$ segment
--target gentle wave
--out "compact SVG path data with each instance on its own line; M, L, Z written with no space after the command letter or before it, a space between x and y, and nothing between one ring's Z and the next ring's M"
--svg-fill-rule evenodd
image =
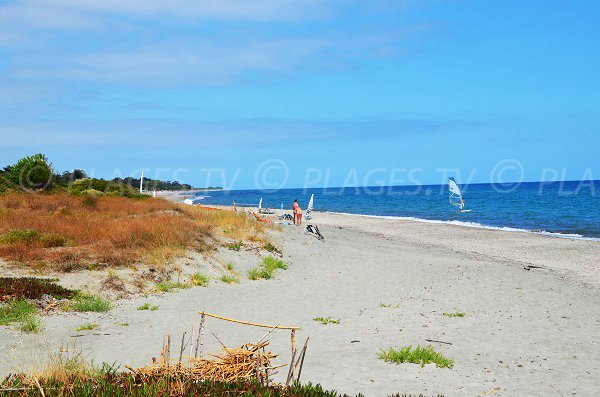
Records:
M569 239L593 241L600 241L600 238L588 237L577 234L571 234L545 231L540 229L540 231L508 227L500 227L485 225L475 222L468 222L452 220L450 221L438 220L434 220L412 217L391 216L363 214L349 213L329 211L325 211L325 213L335 214L349 216L356 216L361 217L382 219L401 220L406 220L424 223L437 224L443 224L464 227L492 230L516 232L548 236Z

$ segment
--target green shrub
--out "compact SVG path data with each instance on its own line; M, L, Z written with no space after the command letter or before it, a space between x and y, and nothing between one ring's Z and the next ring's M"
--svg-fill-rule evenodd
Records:
M287 269L287 265L281 260L279 260L269 256L263 259L262 266L266 269L270 271L274 271L277 269L281 269L285 270Z
M235 276L225 275L224 274L221 278L221 281L228 284L235 284L239 283L239 278Z
M80 294L74 298L72 302L68 305L68 309L79 312L105 312L111 309L111 302L103 299L103 298L96 296L84 294Z
M386 362L403 363L411 363L418 364L422 367L427 364L434 363L439 368L452 368L454 365L454 361L443 356L442 354L435 352L431 346L424 347L418 346L414 349L410 345L397 350L391 348L386 352L382 350L378 357Z
M44 154L36 154L21 159L15 164L9 167L9 172L4 176L14 184L27 189L37 189L50 188L52 183L53 173L51 164Z
M151 303L144 303L144 304L138 307L137 306L137 310L145 310L154 311L158 310L158 306L152 305L149 304Z
M210 277L206 275L200 273L196 273L191 276L191 281L193 285L198 286L207 287L210 280Z
M287 265L282 261L276 259L272 257L265 257L259 267L252 268L248 272L248 278L251 280L265 279L269 279L273 278L275 273L277 269L287 269Z
M156 288L161 292L172 292L177 289L187 289L191 287L191 285L186 283L176 282L171 281L169 280L168 280L156 283Z

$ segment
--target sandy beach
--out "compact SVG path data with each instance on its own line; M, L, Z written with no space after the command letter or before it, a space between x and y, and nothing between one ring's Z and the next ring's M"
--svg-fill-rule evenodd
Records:
M289 268L270 280L250 281L244 276L248 268L258 263L260 257L254 252L220 252L229 261L234 261L241 276L238 286L214 281L208 288L197 287L180 292L121 300L106 314L57 314L45 316L46 331L36 337L6 328L0 329L0 377L31 364L33 348L78 350L94 361L144 366L159 354L165 332L177 337L199 323L199 310L262 323L302 326L297 337L300 343L311 337L301 379L341 392L379 396L394 393L457 396L567 396L594 396L600 388L600 341L600 242L403 220L332 214L316 213L314 219L326 239L322 242L304 232L304 228L287 225L273 235ZM376 358L379 350L408 345L430 345L456 362L453 369L407 364L389 364ZM219 343L209 332L214 332L226 345L236 345L260 338L265 331L208 319L207 351L218 351ZM289 333L273 333L270 349L281 354L276 363L289 363ZM72 331L79 324L92 321L100 325L99 330L86 333ZM339 324L321 325L312 318L329 316L340 320ZM159 306L157 311L139 311L135 308L146 301ZM185 259L187 266L209 266L191 255ZM443 313L464 312L463 318L444 317Z

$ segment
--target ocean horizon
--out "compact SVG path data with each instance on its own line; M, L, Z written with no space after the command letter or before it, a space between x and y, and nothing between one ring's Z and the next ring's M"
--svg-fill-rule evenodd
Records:
M600 180L585 180L584 181L530 182L503 184L477 183L460 185L468 212L461 212L451 205L448 198L448 185L377 186L316 188L294 188L274 190L218 190L197 192L198 202L207 205L218 205L257 206L262 197L263 207L290 209L294 199L298 199L302 208L306 208L311 195L315 194L314 211L378 217L407 219L428 222L545 234L568 238L600 239L600 201L598 190Z

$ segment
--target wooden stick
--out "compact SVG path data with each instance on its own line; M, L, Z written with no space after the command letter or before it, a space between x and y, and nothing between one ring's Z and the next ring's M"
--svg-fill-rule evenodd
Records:
M253 326L265 328L285 329L294 330L300 330L302 327L292 326L282 326L276 325L276 326L264 324L250 322L228 318L208 313L201 311L200 314L219 319L236 323Z
M452 345L452 343L448 342L441 341L432 339L425 339L426 341L431 342L439 343L444 344Z
M200 358L204 357L203 356L204 338L205 318L206 318L204 314L201 317L201 321L200 336L201 336L200 341Z
M291 329L291 340L292 358L288 375L286 383L286 387L288 386L290 381L293 379L294 373L295 368L294 361L296 355L295 336L295 329Z
M183 352L185 348L184 345L185 340L186 332L184 332L182 338L181 344L180 353L178 361L178 362L180 365L182 360L183 354Z
M42 397L46 397L44 392L37 378L38 377L34 378L34 380L40 392L41 396Z
M303 348L302 352L300 365L298 373L297 380L299 383L305 355L307 349L307 345L310 338L311 337L307 337L306 341Z

